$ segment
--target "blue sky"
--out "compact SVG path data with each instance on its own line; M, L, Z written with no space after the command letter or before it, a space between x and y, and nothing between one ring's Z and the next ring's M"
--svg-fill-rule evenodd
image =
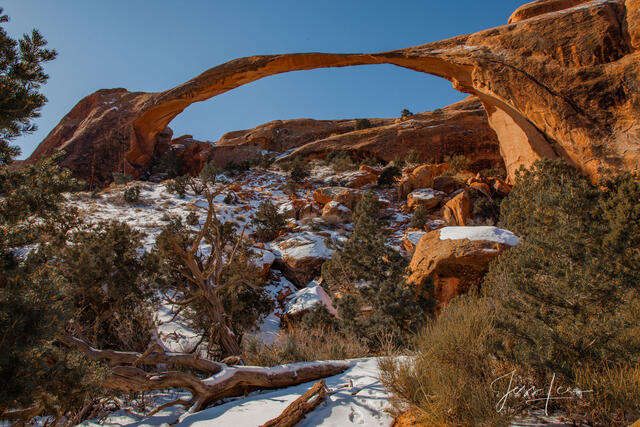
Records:
M6 0L1 4L11 20L5 27L14 38L37 27L60 55L46 67L51 79L43 91L49 100L36 123L40 130L15 141L23 150L23 157L31 153L36 146L80 99L101 88L123 87L133 91L162 91L177 85L214 66L235 58L259 54L303 52L376 52L412 46L501 25L524 0L387 1L367 0L318 1L296 0L253 1L179 0L58 0ZM452 89L450 83L442 79L388 65L367 66L294 72L266 78L190 107L170 124L176 135L191 134L199 139L214 141L228 131L248 128L275 119L307 118L330 119L365 117L396 117L404 107L416 112L440 108L465 97Z

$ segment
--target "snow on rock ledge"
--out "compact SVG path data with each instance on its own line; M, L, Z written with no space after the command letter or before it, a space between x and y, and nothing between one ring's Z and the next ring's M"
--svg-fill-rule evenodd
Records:
M513 247L519 243L519 238L510 231L491 226L459 226L455 227L445 227L440 230L440 240L454 240L467 239L473 241L488 241L506 244Z
M322 264L325 260L330 258L333 251L327 247L323 237L307 232L301 232L289 236L285 239L273 245L271 248L276 257L275 266L281 270L287 279L291 281L299 287L305 286L311 280L318 275Z
M332 315L337 316L337 312L331 302L331 298L321 286L314 279L307 287L300 290L295 293L287 304L285 314L289 316L296 315L311 309L318 304L323 304Z

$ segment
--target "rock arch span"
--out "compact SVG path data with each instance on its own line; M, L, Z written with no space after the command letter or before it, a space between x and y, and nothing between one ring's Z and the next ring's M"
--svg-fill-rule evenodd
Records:
M377 64L390 64L441 77L451 81L456 90L478 96L486 109L490 125L497 133L503 158L511 178L520 165L527 166L540 157L563 157L595 177L604 169L638 171L640 161L640 84L639 80L640 0L542 0L524 6L513 14L509 24L474 34L409 48L370 54L338 54L310 53L256 56L237 59L213 68L179 86L161 93L134 93L121 89L99 91L81 101L46 138L27 161L49 154L55 149L83 145L86 152L65 159L66 165L87 171L101 153L99 148L106 145L111 157L105 160L122 164L126 171L138 175L152 163L158 139L168 124L187 107L261 78L290 71ZM112 147L104 141L112 141L119 154L114 156Z

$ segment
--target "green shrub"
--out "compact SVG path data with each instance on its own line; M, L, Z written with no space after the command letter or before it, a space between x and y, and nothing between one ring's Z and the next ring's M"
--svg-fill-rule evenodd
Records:
M42 407L44 419L61 421L65 415L100 397L103 391L100 385L105 373L98 363L90 363L76 352L67 350L56 343L56 336L63 332L70 316L64 279L55 270L48 259L34 256L35 250L23 261L16 256L16 251L27 245L46 241L53 244L64 240L67 232L79 225L78 212L64 204L66 192L79 190L83 185L73 179L70 171L60 168L57 163L64 156L64 152L58 152L51 157L12 171L8 167L20 152L17 147L9 145L11 140L36 129L32 120L37 117L47 98L39 91L49 78L43 67L44 63L54 59L57 52L46 48L46 41L37 29L17 40L12 39L4 29L8 18L0 8L0 42L2 83L0 87L0 219L0 327L2 334L0 341L0 419L8 419L7 411ZM30 420L12 420L17 425L28 425Z
M415 115L411 111L407 109L403 109L401 112L401 117L409 117Z
M427 224L428 220L428 211L423 205L419 205L415 210L412 218L410 224L410 228L415 228L424 229Z
M190 212L187 216L185 221L187 225L194 226L199 224L199 216L194 212Z
M337 172L342 172L355 169L356 165L354 164L350 154L345 151L331 151L325 159L325 164L331 165L333 169Z
M71 290L75 325L81 329L77 333L97 348L111 348L144 351L147 347L154 326L149 302L153 296L150 283L147 279L154 273L153 265L147 262L146 256L140 257L138 252L142 249L142 233L134 230L125 223L99 223L84 231L77 232L70 237L70 243L53 252L52 257L56 259L57 271L63 276Z
M391 186L396 183L396 179L402 176L401 168L396 165L392 165L384 168L377 181L378 186L385 187Z
M169 178L175 178L181 174L182 167L182 163L180 158L172 151L167 151L152 168L152 173L157 174L165 174Z
M140 187L136 186L131 186L127 188L126 188L123 193L123 197L124 201L131 204L136 203L139 201L140 193Z
M251 166L250 162L246 161L234 162L233 161L226 164L224 168L224 171L232 176L236 176L240 174L249 170Z
M506 170L503 168L493 168L491 169L484 169L480 171L480 175L484 177L493 177L497 178L506 179L507 175Z
M217 166L213 161L208 161L204 166L199 175L202 182L210 185L214 185L217 181L218 175L222 174L223 170Z
M640 243L640 183L636 177L623 175L600 186L594 185L576 169L561 161L542 160L535 163L531 170L518 172L513 190L501 205L501 224L521 237L521 243L497 259L485 279L483 288L496 302L496 311L500 314L496 326L505 339L496 348L496 354L514 364L532 368L540 378L556 373L567 383L576 384L576 370L587 369L598 372L611 365L640 363L640 317L639 312L640 254L637 249ZM608 398L601 395L593 398L603 402Z
M283 214L279 213L278 209L274 204L267 200L260 203L260 204L254 215L254 219L252 220L252 224L255 228L255 234L257 238L263 241L270 241L276 238L285 227L287 222L286 218Z
M500 210L500 204L495 200L491 199L487 197L483 194L478 192L479 194L475 198L473 203L472 216L487 220L495 221L499 218Z
M114 183L117 185L123 185L134 180L134 178L130 175L118 172L113 172L112 176L113 176Z
M166 183L165 188L169 193L177 195L181 199L185 197L190 179L189 175L183 175L175 178Z
M310 170L309 163L305 160L301 158L297 158L292 161L291 168L290 173L289 171L290 176L294 182L301 182L305 180L310 174Z
M443 174L443 176L450 176L460 172L469 170L471 165L471 161L467 157L463 155L456 155L454 156L446 156L444 159L444 163L450 164L451 168L447 171L447 174Z
M423 163L423 157L420 153L413 149L409 149L411 150L408 150L404 158L406 163L414 165Z
M492 340L494 319L485 300L473 296L465 296L453 300L436 319L432 320L415 338L413 358L384 358L380 360L381 380L385 387L393 393L399 410L407 405L418 410L413 412L421 425L507 426L512 414L496 411L498 400L504 393L492 392L491 383L497 377L488 344Z
M360 130L367 129L373 127L373 126L369 120L365 118L366 119L356 119L355 126L355 130Z
M399 252L386 245L389 232L384 224L380 204L375 195L366 192L356 207L353 219L354 230L348 237L347 241L337 246L332 258L322 265L322 275L331 287L350 290L336 301L336 307L342 321L342 328L352 334L363 338L373 350L382 346L381 337L392 334L396 345L402 345L408 334L417 330L433 306L431 283L425 283L424 288L406 284L405 274L408 262ZM366 313L365 307L370 307L371 313Z

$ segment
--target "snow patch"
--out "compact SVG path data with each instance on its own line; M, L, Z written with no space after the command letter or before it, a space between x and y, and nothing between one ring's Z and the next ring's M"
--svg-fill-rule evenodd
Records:
M519 238L510 231L491 226L458 226L456 227L445 227L440 230L440 240L453 240L468 239L474 241L483 240L506 244L512 246L519 244Z
M312 308L317 304L323 304L327 308L329 312L335 316L337 316L337 311L332 305L330 296L326 292L316 281L312 281L307 286L307 287L297 291L288 303L286 307L286 314L292 315Z
M322 258L326 259L330 258L333 251L327 247L323 237L306 232L292 234L286 239L272 246L272 251L278 258L282 259L286 258L293 259L316 258Z

